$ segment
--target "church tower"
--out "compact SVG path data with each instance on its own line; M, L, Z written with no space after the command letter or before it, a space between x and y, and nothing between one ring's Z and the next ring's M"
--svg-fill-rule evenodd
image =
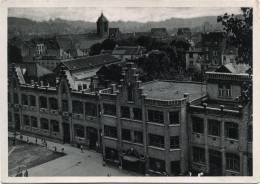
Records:
M97 25L97 34L101 37L107 36L108 34L109 27L109 23L107 19L103 14L102 12L96 23Z

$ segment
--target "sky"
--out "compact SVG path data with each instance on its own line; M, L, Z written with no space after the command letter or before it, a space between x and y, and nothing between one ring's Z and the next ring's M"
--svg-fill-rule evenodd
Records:
M17 17L27 18L38 21L50 20L51 19L59 18L67 20L82 20L92 22L96 21L101 12L107 17L109 21L135 21L139 22L156 21L160 21L172 18L188 18L204 16L213 16L222 15L225 13L230 13L236 14L240 13L240 8L236 7L228 8L219 7L221 8L210 8L204 7L200 8L176 7L173 8L169 7L165 8L161 7L150 8L138 7L137 8L131 7L109 7L103 8L99 7L95 8L91 8L87 7L81 8L69 7L71 8L8 8L8 16Z

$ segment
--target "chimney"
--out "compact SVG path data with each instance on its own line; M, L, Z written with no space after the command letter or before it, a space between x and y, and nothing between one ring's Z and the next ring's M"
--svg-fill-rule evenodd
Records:
M189 95L191 94L187 93L184 93L184 99L185 97L188 102L189 100Z
M44 86L44 85L43 81L40 81L40 86Z
M116 84L111 84L111 89L112 91L111 92L112 94L115 93L116 89Z

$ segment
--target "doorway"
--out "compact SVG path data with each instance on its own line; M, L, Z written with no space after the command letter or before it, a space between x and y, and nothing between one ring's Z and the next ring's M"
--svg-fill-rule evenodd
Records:
M66 143L70 143L70 127L69 123L63 123L63 142Z
M209 171L210 169L209 174L211 176L222 176L222 156L221 152L215 150L211 150L210 148L209 153Z

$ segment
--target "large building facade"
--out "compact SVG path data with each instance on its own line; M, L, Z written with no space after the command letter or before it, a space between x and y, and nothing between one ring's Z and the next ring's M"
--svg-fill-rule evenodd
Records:
M10 127L29 134L75 145L83 145L90 149L95 149L102 154L105 162L116 164L121 168L145 174L156 175L170 175L174 176L187 174L188 171L204 172L213 175L252 175L252 121L251 117L252 109L251 103L243 98L243 89L240 82L251 82L250 74L237 74L218 72L207 73L207 80L206 84L190 82L158 81L143 83L138 79L138 73L133 63L128 63L123 71L123 76L120 85L113 85L109 88L98 91L78 91L70 89L64 70L61 70L59 79L56 87L41 86L37 84L19 84L14 65L9 72L8 95L8 117Z

